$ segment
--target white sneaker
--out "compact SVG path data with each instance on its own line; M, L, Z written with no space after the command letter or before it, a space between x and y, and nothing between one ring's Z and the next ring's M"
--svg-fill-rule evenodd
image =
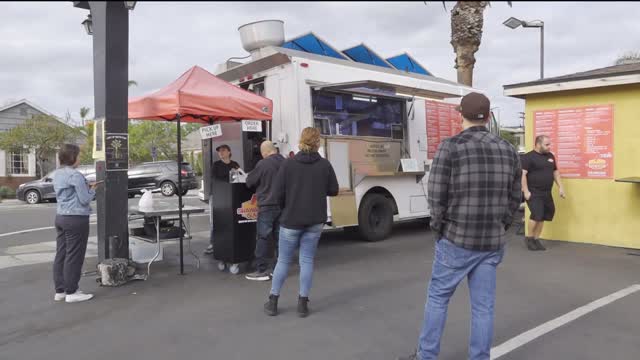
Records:
M62 301L66 299L66 293L56 293L54 297L54 301L58 301L56 302Z
M72 294L67 294L66 297L66 303L72 303L81 302L89 300L93 298L93 294L85 294L81 291L79 290Z

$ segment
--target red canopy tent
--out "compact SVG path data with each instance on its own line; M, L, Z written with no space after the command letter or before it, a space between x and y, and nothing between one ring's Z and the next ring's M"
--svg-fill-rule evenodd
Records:
M212 124L217 121L234 121L246 119L259 120L272 120L272 101L266 98L245 90L218 78L199 66L194 66L169 85L151 94L130 99L128 103L128 119L144 120L177 121L177 126L178 162L178 196L180 225L183 221L182 206L181 143L181 122L192 122L206 124ZM183 235L180 231L180 252L181 274L183 273Z

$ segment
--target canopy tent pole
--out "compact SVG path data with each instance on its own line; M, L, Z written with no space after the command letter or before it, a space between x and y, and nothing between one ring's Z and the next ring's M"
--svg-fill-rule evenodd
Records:
M180 227L179 231L180 241L180 274L184 275L183 248L183 235L182 228L184 224L183 220L183 216L182 187L182 170L181 168L182 164L181 141L181 119L180 114L176 114L177 124L177 154L178 176L178 195L179 221Z

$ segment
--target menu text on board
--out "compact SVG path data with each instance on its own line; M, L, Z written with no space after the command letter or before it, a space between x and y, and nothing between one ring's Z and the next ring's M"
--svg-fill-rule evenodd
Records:
M609 179L613 177L613 105L596 105L592 106L534 111L534 139L540 135L548 135L551 140L552 152L556 157L559 170L563 177L576 178Z
M462 121L461 114L455 109L457 105L442 102L427 100L426 105L427 147L427 156L430 160L434 158L438 145L445 139L459 134L462 130Z

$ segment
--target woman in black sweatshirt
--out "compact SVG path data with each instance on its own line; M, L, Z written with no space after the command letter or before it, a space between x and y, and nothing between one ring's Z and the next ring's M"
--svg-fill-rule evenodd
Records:
M274 271L269 300L265 305L265 312L269 315L273 316L277 315L277 304L281 289L288 274L288 269L294 255L294 251L299 247L300 276L300 287L298 305L298 315L305 318L309 312L307 304L312 282L314 259L319 239L327 218L327 196L337 196L339 188L335 173L329 161L321 157L318 151L320 144L320 132L314 128L305 128L302 132L299 145L300 151L292 158L286 160L281 166L274 182L273 195L280 205L283 212L280 219L279 252L277 264Z

